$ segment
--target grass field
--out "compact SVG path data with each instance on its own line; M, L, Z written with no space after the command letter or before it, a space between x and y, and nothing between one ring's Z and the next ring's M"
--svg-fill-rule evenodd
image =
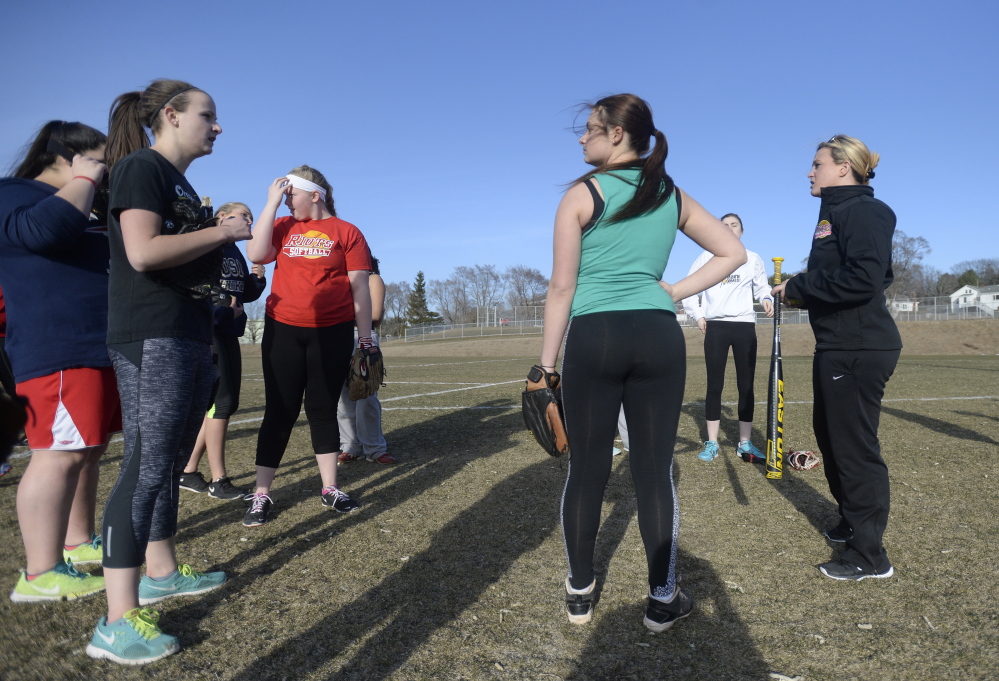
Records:
M363 504L360 511L343 517L320 506L320 484L303 416L273 488L277 512L265 527L247 529L240 524L245 505L181 491L179 556L199 569L223 569L232 577L224 587L205 596L161 602L162 628L181 637L182 653L144 668L126 669L87 658L83 650L106 604L102 595L74 603L17 606L0 597L0 678L5 679L536 679L770 679L772 673L805 679L995 679L999 665L998 576L999 356L904 356L888 386L880 431L892 481L892 513L885 539L896 577L855 583L827 580L813 567L838 553L819 533L837 519L821 468L772 481L734 456L734 375L730 367L723 412L722 455L709 465L695 459L703 436L703 359L691 358L676 456L682 517L678 562L684 588L696 601L694 614L663 634L650 634L643 625L646 565L637 526L627 454L616 458L605 500L597 556L601 594L593 622L580 628L566 623L562 589L566 566L557 514L565 464L544 454L524 428L518 406L523 377L534 358L493 345L487 355L439 346L421 358L419 349L386 350L389 385L381 390L386 434L398 466L357 462L340 466L341 485ZM229 471L238 485L251 485L256 434L263 407L259 359L248 349L242 408L230 432ZM785 359L788 445L813 450L809 357ZM8 539L0 558L0 586L10 590L24 561L13 498L26 458L0 482L0 528ZM113 444L103 463L101 504L119 472L121 444ZM766 362L760 359L756 399L764 399Z

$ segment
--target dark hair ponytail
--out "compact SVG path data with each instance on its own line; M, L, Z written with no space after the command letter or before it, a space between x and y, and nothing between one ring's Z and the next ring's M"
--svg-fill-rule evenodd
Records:
M73 154L80 154L98 149L106 145L107 139L103 133L87 125L78 122L48 121L39 131L23 153L19 162L15 162L11 169L11 176L21 178L33 179L55 163L58 156L63 155L60 147Z
M646 101L632 94L625 93L606 97L583 107L596 112L607 129L612 129L619 126L629 135L633 150L642 160L611 164L604 164L575 180L573 184L585 181L597 174L637 167L641 169L636 191L632 198L608 219L609 224L619 222L652 212L667 202L674 192L675 186L671 177L666 173L665 164L668 153L668 145L664 134L655 127L650 106ZM650 154L649 139L654 137L656 142Z
M150 141L145 129L149 128L155 136L161 128L163 120L161 113L168 103L176 110L182 112L186 110L190 99L190 92L199 89L188 83L178 80L156 79L143 91L135 91L124 93L114 100L109 114L108 139L106 154L106 164L109 169L120 160L137 149L150 147Z

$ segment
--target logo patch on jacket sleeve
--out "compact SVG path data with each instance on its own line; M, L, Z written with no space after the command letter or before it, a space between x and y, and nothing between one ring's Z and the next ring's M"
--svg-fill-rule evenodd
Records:
M831 229L832 225L826 220L822 220L816 227L814 232L813 239L819 239L827 237L831 234Z

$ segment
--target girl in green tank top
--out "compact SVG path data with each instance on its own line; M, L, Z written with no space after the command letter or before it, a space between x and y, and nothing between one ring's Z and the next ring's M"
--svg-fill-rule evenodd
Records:
M546 304L541 364L551 374L565 338L562 384L563 403L571 456L562 503L562 525L569 567L565 588L568 618L575 625L591 621L596 585L592 552L599 526L602 495L611 471L612 444L619 410L623 404L630 431L629 463L638 491L638 513L649 566L649 600L643 623L652 631L661 632L692 611L692 600L677 588L676 568L678 511L671 471L686 370L683 334L676 321L674 302L716 284L746 261L745 249L731 231L676 186L665 170L667 147L664 135L655 128L648 104L633 94L607 97L593 104L581 139L584 161L596 168L574 182L562 199L555 218L554 259ZM660 282L678 229L715 256L700 270L674 284Z

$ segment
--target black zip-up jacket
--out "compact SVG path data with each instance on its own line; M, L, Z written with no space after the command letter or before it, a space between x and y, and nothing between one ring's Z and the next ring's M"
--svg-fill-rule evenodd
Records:
M884 291L893 281L891 258L896 216L886 204L874 198L872 188L864 185L825 187L821 191L821 207L807 266L808 272L790 278L785 289L785 299L801 301L809 313L810 323L816 339L816 350L896 350L902 347L901 337L886 304Z
M259 278L250 271L245 260L235 243L225 244L222 263L220 285L213 288L212 300L213 306L214 331L216 335L240 337L244 334L247 318L245 313L235 320L229 297L235 297L240 304L244 305L259 299L266 285L266 278Z

